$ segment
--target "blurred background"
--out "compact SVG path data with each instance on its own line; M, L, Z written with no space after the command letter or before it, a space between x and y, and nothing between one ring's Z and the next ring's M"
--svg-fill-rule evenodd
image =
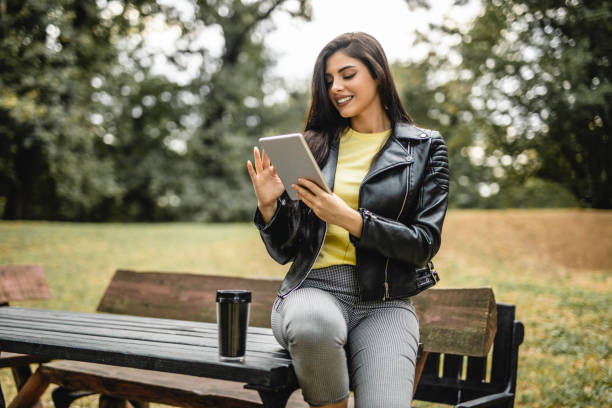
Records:
M395 1L251 0L0 0L0 214L3 219L86 221L248 221L255 203L245 164L258 137L301 130L309 99L309 79L316 54L327 41L346 31L367 31L378 38L388 53L404 104L418 125L440 130L447 141L451 166L451 208L612 207L611 76L612 1L567 0Z
M42 264L53 296L50 300L21 302L14 305L93 312L116 268L281 278L288 268L272 262L250 220L256 203L245 165L259 136L301 131L309 100L309 80L317 53L333 37L348 31L365 31L378 38L388 55L403 102L418 125L439 130L447 141L451 170L450 207L443 230L443 245L434 262L441 276L440 287L492 287L497 301L514 304L527 332L520 353L517 407L612 407L611 323L612 319L612 144L612 0L29 0L0 0L0 264ZM8 369L1 369L0 378L8 402L16 394ZM75 408L94 408L98 402L93 396ZM44 395L43 407L53 407L49 394Z

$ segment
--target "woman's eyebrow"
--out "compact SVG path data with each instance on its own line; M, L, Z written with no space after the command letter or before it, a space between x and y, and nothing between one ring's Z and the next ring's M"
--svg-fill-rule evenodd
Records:
M351 68L355 68L357 66L353 65L347 65L343 67L338 70L338 73L340 73L347 69Z
M352 68L356 68L356 66L354 65L348 65L344 66L337 71L339 73L341 73L347 69ZM324 72L326 73L324 74L326 77L331 76L333 75L328 72Z

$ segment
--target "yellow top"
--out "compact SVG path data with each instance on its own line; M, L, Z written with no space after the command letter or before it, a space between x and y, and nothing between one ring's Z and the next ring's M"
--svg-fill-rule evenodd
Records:
M369 169L373 158L380 149L391 133L391 129L378 133L360 133L348 127L342 134L340 139L338 157L334 185L334 192L352 208L358 210L359 187ZM342 264L356 264L355 247L350 243L348 231L334 224L328 223L328 226L323 246L315 263L313 269Z

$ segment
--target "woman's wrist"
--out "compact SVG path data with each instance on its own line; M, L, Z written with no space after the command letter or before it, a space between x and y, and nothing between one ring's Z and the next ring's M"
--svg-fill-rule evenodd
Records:
M274 215L276 211L277 207L277 200L275 200L270 204L264 205L260 203L258 203L258 207L261 214L265 223L269 223Z
M349 212L346 213L346 217L343 227L352 235L357 238L360 238L361 236L363 225L363 219L361 215L358 211L354 210L351 208Z

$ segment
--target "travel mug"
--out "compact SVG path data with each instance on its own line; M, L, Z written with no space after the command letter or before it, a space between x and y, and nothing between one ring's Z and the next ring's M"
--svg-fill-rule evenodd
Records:
M219 353L220 360L225 361L243 361L245 357L247 333L250 312L251 292L247 290L217 290L216 300L218 331Z

